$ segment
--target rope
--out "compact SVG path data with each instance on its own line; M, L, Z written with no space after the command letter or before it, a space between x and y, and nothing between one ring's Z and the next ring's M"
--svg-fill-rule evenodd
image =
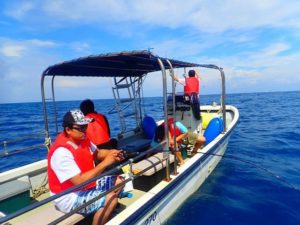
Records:
M46 173L45 176L43 180L39 186L35 189L32 190L33 199L35 199L42 195L43 194L49 192L49 189L47 187L48 181L48 177ZM49 148L51 144L51 138L49 137L47 138L45 138L45 143L44 143L47 148L48 152L49 152L50 149ZM32 185L31 186L32 188Z
M49 189L45 186L48 184L45 184L41 186L33 190L32 189L33 199L39 198L38 197L45 193L49 192Z
M49 147L51 144L51 138L49 137L47 138L45 138L45 143L44 143L48 150L49 153Z
M47 187L48 182L48 178L47 173L46 173L43 180L39 186L37 188L33 189L32 188L33 186L30 180L29 178L29 180L32 192L32 198L35 199L42 195L43 194L49 192L49 189Z

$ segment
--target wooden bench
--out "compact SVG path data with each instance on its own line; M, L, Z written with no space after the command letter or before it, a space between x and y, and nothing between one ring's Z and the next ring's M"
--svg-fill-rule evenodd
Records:
M141 176L134 180L133 181L133 185L135 189L141 190L146 192L148 191L162 180L164 179L165 175L166 160L163 160L163 153L159 152L152 156L133 164L132 168L135 173L143 170L151 166L153 166L153 167L144 172ZM171 165L174 161L174 155L170 154L170 163ZM159 163L156 166L155 163Z
M147 158L136 163L134 163L132 167L133 171L138 172L143 170L147 168L148 167L153 166L152 168L148 170L143 173L144 176L150 176L154 174L162 169L166 167L166 160L163 160L163 153L159 152L154 155ZM173 163L174 161L174 155L170 154L169 160L170 158L170 163ZM154 166L155 163L159 163L158 164Z
M52 202L50 202L40 207L26 213L8 222L13 225L35 225L33 224L45 225L50 223L62 216L64 215L64 213L57 210ZM77 223L81 221L86 218L83 215L79 214L73 214L73 215L59 223L57 224L62 225L72 225Z

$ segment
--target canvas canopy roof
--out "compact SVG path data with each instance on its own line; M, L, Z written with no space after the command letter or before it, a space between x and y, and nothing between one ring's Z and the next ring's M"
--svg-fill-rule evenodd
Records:
M199 64L191 63L170 59L165 58L161 58L151 52L147 51L132 51L130 52L124 52L104 54L97 55L93 55L72 60L63 62L49 67L43 72L43 76L53 75L58 76L83 76L106 77L114 77L141 76L150 72L160 71L161 69L157 60L159 57L164 65L165 69L171 69L167 61L168 59L174 68L195 67L201 66Z

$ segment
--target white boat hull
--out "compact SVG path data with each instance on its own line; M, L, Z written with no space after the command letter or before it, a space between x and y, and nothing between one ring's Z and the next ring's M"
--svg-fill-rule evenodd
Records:
M143 197L123 211L116 217L107 223L108 225L119 224L131 224L152 225L161 224L167 220L187 198L197 190L215 168L222 158L221 156L225 153L231 133L237 122L239 116L237 110L233 107L229 107L233 110L233 114L232 122L230 123L226 132L221 134L201 150L198 154L193 157L178 169L178 175L171 175L172 180L170 182L162 181L147 193Z

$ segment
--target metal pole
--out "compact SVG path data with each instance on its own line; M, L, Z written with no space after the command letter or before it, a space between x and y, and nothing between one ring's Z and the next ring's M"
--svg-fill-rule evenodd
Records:
M177 145L175 132L176 128L176 117L175 100L175 87L174 74L174 70L170 61L168 59L166 60L170 67L170 71L172 79L172 102L173 120L174 133L173 138L174 148L174 152L178 151L177 150ZM175 153L174 162L174 173L176 176L177 172L177 158Z
M48 121L46 105L45 95L44 84L45 76L46 76L43 72L41 79L41 93L42 97L43 111L44 120L45 128L45 140L49 140L49 132ZM50 147L50 143L49 142L49 146L46 147Z
M52 92L52 98L54 111L54 115L55 123L56 132L58 135L58 128L57 117L56 102L55 98L54 85L54 80L55 76L52 76L51 86Z
M161 69L162 73L163 91L164 114L165 126L166 145L167 145L166 149L163 151L163 155L165 158L165 156L167 157L166 164L166 181L170 181L170 171L169 148L169 129L168 124L167 105L167 95L166 91L167 91L166 73L165 68L160 58L157 58L157 60Z
M219 68L220 73L221 71L222 85L222 100L221 105L222 109L223 121L223 132L226 132L227 128L226 127L226 104L225 99L226 95L225 84L225 74L223 70L223 68Z

